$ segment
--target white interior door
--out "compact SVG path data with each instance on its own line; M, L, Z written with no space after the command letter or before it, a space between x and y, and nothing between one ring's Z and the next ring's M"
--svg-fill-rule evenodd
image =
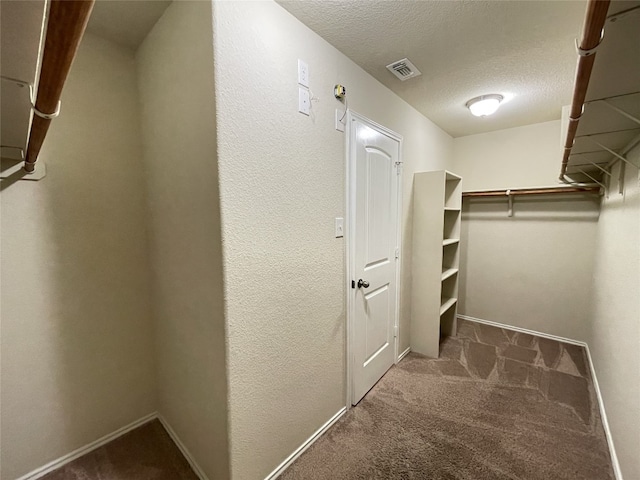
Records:
M352 404L357 404L393 364L395 359L395 334L397 297L398 199L400 140L387 133L381 128L359 117L351 116L349 134L350 190L351 234L350 252L351 268L351 314L352 396Z

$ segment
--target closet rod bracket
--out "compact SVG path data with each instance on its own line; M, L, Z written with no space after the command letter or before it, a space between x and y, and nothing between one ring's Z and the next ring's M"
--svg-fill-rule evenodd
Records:
M599 41L595 46L589 49L584 49L580 47L580 43L577 38L575 41L576 50L579 56L584 57L593 55L598 49L602 43L604 36L605 30L602 28Z

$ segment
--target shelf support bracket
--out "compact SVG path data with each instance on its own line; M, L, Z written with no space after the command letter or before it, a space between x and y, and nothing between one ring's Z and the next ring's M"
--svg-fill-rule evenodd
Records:
M583 169L578 168L578 172L579 170L581 173L589 178L595 183L599 185L603 188L606 188L604 184L600 182L588 173L583 170Z
M513 217L513 194L512 196L511 191L510 189L506 191L506 194L508 198L508 209L507 216L509 217Z
M625 176L626 165L624 162L620 164L618 183L619 188L618 189L618 193L623 196L624 192Z
M590 162L591 164L600 170L605 174L609 176L613 175L606 169L595 163L591 162Z
M640 124L640 119L617 107L606 100L602 100L602 103L618 113L623 116L629 119L638 124Z
M636 168L640 168L638 165L636 165L623 156L590 137L586 137L588 138L594 143L600 147L613 155L620 160L635 167Z

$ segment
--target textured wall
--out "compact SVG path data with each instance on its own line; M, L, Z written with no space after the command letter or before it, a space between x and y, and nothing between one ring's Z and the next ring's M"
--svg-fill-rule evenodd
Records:
M104 40L87 35L83 42L62 95L62 114L53 122L40 157L47 165L47 177L38 182L2 182L2 291L1 372L2 480L13 479L117 429L155 410L155 376L152 363L153 351L145 225L144 176L139 168L141 151L133 54Z
M487 200L463 200L460 294L459 314L475 317L576 339L586 340L591 296L591 282L599 206L598 197L574 196L568 197L517 197L514 202L514 217L507 217L507 198ZM454 171L463 176L464 190L557 185L560 145L560 121L539 124L454 139Z
M624 195L618 193L618 178L620 163L612 171L609 195L602 201L602 209L598 226L594 284L593 316L588 340L622 472L625 479L640 478L640 457L637 452L640 427L640 333L640 177L637 169L630 166L626 167ZM636 147L628 156L636 165L640 165L640 147Z
M183 1L172 3L150 33L136 54L140 97L144 151L144 161L150 209L150 240L158 379L159 410L211 480L228 478L225 353L219 199L216 148L212 15L210 2Z
M218 141L224 248L225 284L228 333L232 478L244 480L262 479L345 404L345 307L344 240L334 238L334 218L345 216L345 136L334 129L334 111L343 105L332 97L334 83L346 84L350 108L404 135L403 263L400 336L402 350L409 345L410 291L410 225L412 173L416 170L444 169L451 155L451 138L273 2L219 2L214 4ZM297 58L309 63L311 89L316 98L309 118L298 113Z

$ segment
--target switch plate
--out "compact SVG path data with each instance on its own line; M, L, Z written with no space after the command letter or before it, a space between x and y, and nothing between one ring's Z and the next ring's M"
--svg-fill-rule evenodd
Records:
M309 91L303 87L299 87L299 112L308 116L310 115L310 98Z
M342 238L344 235L344 219L338 216L335 220L335 237L338 238Z
M335 129L340 132L344 132L345 130L345 124L342 122L345 121L346 120L346 116L344 111L336 108L335 113ZM343 116L345 117L342 121L340 120Z
M303 86L309 88L309 68L308 64L298 58L298 83Z

